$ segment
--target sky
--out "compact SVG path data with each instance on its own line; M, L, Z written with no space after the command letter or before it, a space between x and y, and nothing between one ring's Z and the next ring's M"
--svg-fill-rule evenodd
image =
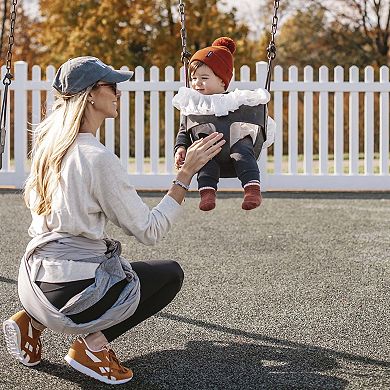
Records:
M262 28L261 23L258 19L260 12L259 13L261 2L258 0L225 0L229 8L234 6L237 8L237 12L238 18L246 22L248 25L254 36L258 36ZM38 0L25 0L26 9L33 14L37 12L37 8Z
M226 0L229 7L235 6L237 9L237 14L238 18L246 22L250 29L253 35L257 37L260 33L263 27L261 20L259 20L260 16L261 1L257 0ZM270 16L270 22L272 19L271 14Z

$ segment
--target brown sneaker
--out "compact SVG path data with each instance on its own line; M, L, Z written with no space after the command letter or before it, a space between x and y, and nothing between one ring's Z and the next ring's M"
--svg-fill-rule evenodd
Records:
M120 364L113 350L107 347L103 347L100 351L92 351L88 346L83 338L79 336L72 345L65 359L72 367L80 372L85 374L102 382L110 384L120 384L125 383L131 380L133 376L133 371Z
M205 188L199 190L201 199L199 205L199 209L203 211L209 211L215 208L216 204L216 193L215 189L211 188Z
M259 207L262 201L262 198L260 190L260 185L257 183L253 184L249 184L245 185L244 190L244 199L242 203L242 209L247 210L251 210L255 208Z
M40 363L41 359L41 350L42 346L40 338L41 332L32 326L31 318L27 314L25 311L20 311L12 316L11 318L3 322L3 331L5 336L5 340L8 352L19 361L26 366L34 366Z

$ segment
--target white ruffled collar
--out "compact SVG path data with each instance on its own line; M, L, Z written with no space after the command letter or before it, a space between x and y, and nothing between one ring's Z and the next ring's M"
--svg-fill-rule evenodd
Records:
M231 92L223 94L204 95L191 88L184 87L180 87L178 94L175 95L172 101L173 105L185 115L208 115L223 116L228 115L229 111L232 112L238 109L241 105L256 106L260 104L265 104L269 102L270 96L269 92L261 88L252 91L250 90L241 90L237 89Z

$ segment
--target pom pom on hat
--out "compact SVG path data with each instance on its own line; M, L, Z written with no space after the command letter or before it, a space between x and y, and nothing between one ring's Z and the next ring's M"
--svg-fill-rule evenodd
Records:
M236 45L233 39L232 39L228 37L219 37L221 38L217 38L212 44L212 46L221 46L225 47L229 50L231 54L234 54L236 50Z
M211 46L199 50L194 54L190 60L190 63L196 60L200 61L209 66L216 75L221 78L225 86L225 90L227 89L233 74L233 61L234 63L233 55L236 50L236 45L233 39L226 37L220 37L215 40Z

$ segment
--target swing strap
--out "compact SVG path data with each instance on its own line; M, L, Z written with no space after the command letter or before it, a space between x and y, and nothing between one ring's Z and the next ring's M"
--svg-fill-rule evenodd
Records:
M16 18L16 14L17 0L12 0L12 8L10 18L10 32L8 42L8 48L6 62L6 73L2 81L4 85L3 97L1 106L0 121L0 170L2 167L2 155L4 152L5 147L6 129L6 120L8 97L8 90L14 75L11 74L12 52L14 41L14 31Z
M272 68L272 61L275 59L276 55L276 48L275 41L274 41L277 30L278 18L277 14L279 7L279 1L281 0L274 0L274 13L272 21L271 32L271 39L267 48L268 67L267 72L267 76L266 80L265 89L269 92L270 92L270 88Z

